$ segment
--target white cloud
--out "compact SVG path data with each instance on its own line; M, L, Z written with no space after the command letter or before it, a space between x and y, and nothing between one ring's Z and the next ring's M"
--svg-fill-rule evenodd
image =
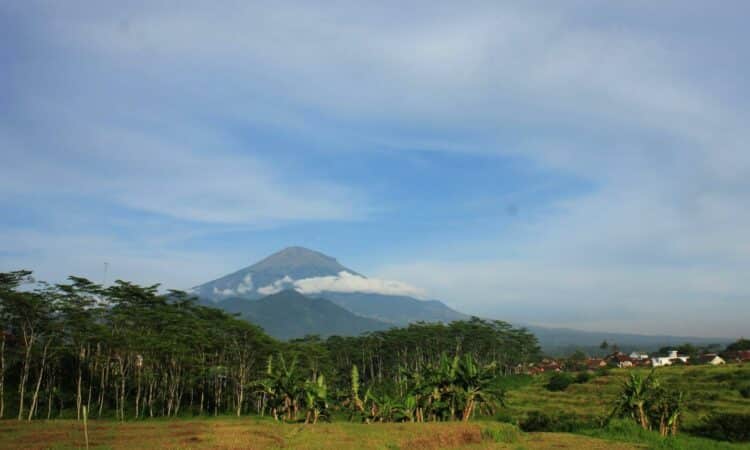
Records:
M236 288L236 292L241 295L252 291L254 286L252 279L252 274L247 274Z
M234 290L229 288L223 289L219 289L216 287L214 287L213 292L214 295L228 296L235 295L235 291Z
M316 294L324 292L333 292L350 293L355 292L388 295L401 295L422 298L426 295L424 290L399 281L388 280L373 278L367 278L344 271L342 271L336 276L314 277L294 281L294 286L296 290L303 294Z
M269 295L277 293L284 289L294 289L303 294L318 294L326 292L351 293L355 292L398 296L409 296L419 298L424 298L425 294L424 290L399 281L371 278L367 278L344 271L340 271L338 275L334 276L313 277L298 280L294 280L287 276L269 285L260 288L256 291L263 295Z
M258 288L257 292L263 295L270 295L275 294L283 290L288 288L293 282L292 278L287 275L281 279L275 281L271 284L263 287Z

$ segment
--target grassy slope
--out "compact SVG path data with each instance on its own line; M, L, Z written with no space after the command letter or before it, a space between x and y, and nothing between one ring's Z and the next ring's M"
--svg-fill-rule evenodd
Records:
M527 377L518 377L514 380L508 380L507 409L501 413L508 421L519 421L530 411L540 411L550 414L560 413L571 414L590 419L594 422L608 415L624 381L631 374L631 369L615 369L608 376L592 378L588 383L571 385L564 392L550 392L545 387L549 376ZM739 387L750 382L750 364L718 367L698 366L658 368L657 372L664 384L687 392L687 407L683 422L685 429L698 424L707 414L725 412L750 413L750 399L743 398L738 391ZM684 433L675 440L663 440L654 432L645 432L627 423L612 423L609 428L582 431L585 435L620 441L639 443L651 448L698 449L750 449L750 444L728 444L697 438ZM646 376L650 370L642 370Z
M703 416L713 412L750 412L750 399L742 398L738 391L739 386L745 383L750 383L750 364L718 367L698 366L658 368L657 372L665 385L682 390L688 394L687 409L684 420L685 425L689 427L699 422ZM544 388L547 381L545 376L534 377L530 382L508 392L508 411L513 418L520 418L529 411L536 410L551 412L573 413L585 417L599 417L607 415L620 390L622 384L630 374L631 369L616 369L611 371L609 376L592 378L588 383L571 385L564 392L551 392ZM650 370L642 370L645 377Z
M520 434L512 425L488 422L424 424L375 424L369 425L346 423L319 424L313 426L280 424L252 419L221 419L156 421L136 423L97 422L90 425L89 435L92 449L141 449L145 448L218 449L357 449L436 449L440 448L507 449L544 449L623 450L643 447L626 443L613 443L597 438L567 434L545 433ZM83 448L84 444L81 425L73 421L21 423L3 420L0 424L0 448L29 449L66 449Z

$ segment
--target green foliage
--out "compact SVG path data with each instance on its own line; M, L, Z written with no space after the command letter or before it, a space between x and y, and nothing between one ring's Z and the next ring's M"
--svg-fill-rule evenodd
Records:
M750 339L740 338L735 342L727 346L726 351L733 351L750 350Z
M575 378L575 383L579 384L583 384L588 382L591 378L591 376L588 372L582 371L577 374Z
M707 417L702 424L691 430L691 432L700 435L713 439L734 442L745 442L750 441L750 413L741 414L733 413L716 413Z
M567 389L570 385L574 383L574 379L570 374L563 372L559 372L553 374L550 378L548 383L545 387L550 391L563 391Z
M600 423L596 420L587 418L571 413L547 413L540 411L530 411L525 418L519 422L519 426L523 431L530 432L575 432L583 429L597 427Z
M502 424L503 425L496 425L482 428L481 433L482 439L485 441L500 443L510 444L518 442L521 438L521 432L514 426Z
M577 431L578 433L607 440L626 442L640 445L650 449L679 450L729 450L737 448L733 445L704 438L691 436L683 434L676 436L663 437L657 432L644 429L631 420L612 420L602 428L588 428Z
M650 430L657 426L661 436L677 435L684 409L685 397L683 392L665 388L653 369L645 379L639 372L632 372L627 381L623 384L621 393L614 406L611 417L627 417L631 419L644 429Z

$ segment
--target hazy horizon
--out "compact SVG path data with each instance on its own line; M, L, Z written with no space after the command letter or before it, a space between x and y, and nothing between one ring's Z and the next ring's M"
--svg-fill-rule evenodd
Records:
M744 22L750 7L746 2L640 1L606 5L586 1L503 3L352 3L272 2L216 4L139 2L26 2L0 4L0 82L0 271L28 268L40 279L57 282L72 274L102 280L104 262L110 263L108 277L184 290L250 265L287 246L298 245L320 251L367 277L396 282L467 314L584 330L717 337L750 336L750 207L749 62L743 57L750 35Z

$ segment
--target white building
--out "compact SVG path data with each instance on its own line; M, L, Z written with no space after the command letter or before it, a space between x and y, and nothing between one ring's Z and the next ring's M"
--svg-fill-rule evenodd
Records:
M719 365L726 364L726 361L722 358L716 354L703 354L699 359L701 364Z
M683 362L683 363L687 363L689 357L685 356L679 356L677 350L670 351L668 356L664 357L655 357L651 359L653 367L658 367L672 365L674 361L679 360Z
M631 359L636 360L644 360L649 359L649 355L646 353L633 351L629 356Z

